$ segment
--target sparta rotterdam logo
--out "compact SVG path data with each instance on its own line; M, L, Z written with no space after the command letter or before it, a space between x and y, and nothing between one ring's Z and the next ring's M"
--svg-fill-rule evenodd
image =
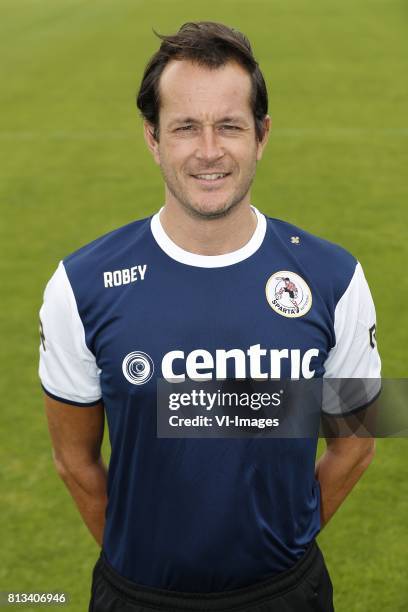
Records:
M312 303L312 295L309 287L302 277L293 272L287 271L278 271L268 279L265 290L268 303L275 312L283 316L291 318L297 318L303 316L310 310Z
M125 377L129 382L135 385L141 385L149 381L153 375L154 369L154 365L152 360L149 355L141 351L135 351L128 354L124 359L122 365L122 370Z

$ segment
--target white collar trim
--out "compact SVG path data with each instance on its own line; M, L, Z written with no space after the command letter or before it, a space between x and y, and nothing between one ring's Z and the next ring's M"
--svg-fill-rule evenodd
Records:
M151 230L154 238L158 245L168 256L182 264L205 268L215 268L227 266L238 263L246 259L255 253L261 245L264 239L266 231L266 217L253 206L251 206L257 217L257 226L250 240L241 248L232 252L220 255L201 255L184 250L171 240L164 230L160 220L160 214L163 209L162 207L151 219Z

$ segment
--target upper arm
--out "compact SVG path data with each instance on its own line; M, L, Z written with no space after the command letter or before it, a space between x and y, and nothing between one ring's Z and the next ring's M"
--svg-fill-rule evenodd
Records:
M63 403L86 407L93 406L101 401L100 370L97 365L95 356L89 349L86 343L85 330L71 285L62 261L46 287L43 304L40 311L41 331L40 358L39 374L45 392L52 398Z
M375 438L371 437L362 437L354 435L350 435L346 437L332 437L326 438L327 449L339 458L343 457L347 457L347 460L355 464L369 464L374 456L375 450Z
M335 345L330 351L325 363L323 409L325 413L334 415L338 414L344 415L368 406L377 396L381 388L381 362L375 337L376 321L375 309L371 294L360 263L357 263L353 276L346 290L336 305L334 316Z
M51 398L45 394L45 402L46 414L54 452L55 463L71 468L97 462L99 459L104 430L104 411L103 404L99 403L85 409L81 406L69 405Z
M41 327L40 362L39 373L42 385L46 394L45 399L46 413L54 451L55 460L60 465L70 466L93 462L99 459L104 427L104 411L99 380L100 373L95 357L86 344L85 331L77 306L76 300L63 264L62 262L47 285L40 313Z

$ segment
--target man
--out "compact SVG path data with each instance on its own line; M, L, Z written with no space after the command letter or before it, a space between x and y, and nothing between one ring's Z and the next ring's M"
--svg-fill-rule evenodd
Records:
M175 36L162 36L161 46L146 68L138 97L147 145L161 170L165 186L165 206L151 218L136 221L89 244L62 261L48 285L41 310L42 336L40 371L57 469L70 491L85 522L103 551L94 569L90 609L94 611L197 610L284 611L333 610L332 585L315 538L367 468L375 452L372 438L328 438L327 449L315 466L317 439L241 438L197 439L157 437L156 430L157 381L197 379L351 377L380 378L380 362L376 346L370 346L369 330L375 323L375 310L360 264L347 251L276 219L268 219L251 204L250 188L270 130L265 83L245 36L219 23L186 23ZM108 476L100 454L106 412L112 451ZM297 290L295 306L288 294ZM367 401L379 391L376 384Z

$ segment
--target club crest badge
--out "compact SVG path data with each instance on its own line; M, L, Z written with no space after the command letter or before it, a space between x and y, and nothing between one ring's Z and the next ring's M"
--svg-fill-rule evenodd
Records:
M271 275L266 284L266 297L269 304L276 313L289 318L297 318L303 316L310 310L312 303L312 295L309 287L302 277L293 272L287 271L278 271Z

